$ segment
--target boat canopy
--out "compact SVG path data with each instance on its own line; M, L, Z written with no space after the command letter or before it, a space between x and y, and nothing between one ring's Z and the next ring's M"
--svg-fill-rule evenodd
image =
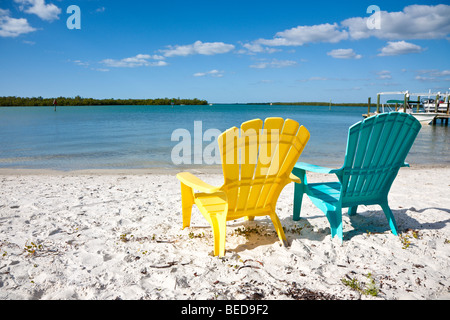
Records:
M394 103L403 104L404 102L404 100L389 100L385 103L392 104L396 104ZM406 102L409 104L415 104L418 102L416 101L412 101L410 100Z
M404 100L388 100L386 103L392 104L395 103L403 104L404 102Z

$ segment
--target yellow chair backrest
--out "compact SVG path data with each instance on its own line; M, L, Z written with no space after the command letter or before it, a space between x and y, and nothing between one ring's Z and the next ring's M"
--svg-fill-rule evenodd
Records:
M218 139L224 177L224 184L221 189L226 193L228 205L228 220L246 216L252 211L256 215L263 214L264 209L274 211L276 202L284 186L290 182L290 174L309 138L309 131L304 127L299 125L296 121L289 119L285 120L281 118L267 118L264 122L259 119L251 120L242 124L240 130L234 127L221 134Z

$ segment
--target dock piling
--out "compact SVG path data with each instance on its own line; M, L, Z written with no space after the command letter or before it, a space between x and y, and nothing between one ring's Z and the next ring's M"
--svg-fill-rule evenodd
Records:
M380 103L380 94L377 94L377 113L379 113Z
M440 94L438 94L436 95L435 104L435 112L438 112L438 108L439 104Z

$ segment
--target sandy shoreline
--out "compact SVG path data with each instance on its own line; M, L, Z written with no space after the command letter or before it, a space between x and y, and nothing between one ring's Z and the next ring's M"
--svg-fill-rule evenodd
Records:
M30 175L55 175L62 176L85 175L149 175L147 174L156 175L175 175L180 172L187 171L200 175L209 174L222 174L222 170L220 165L206 165L202 166L200 165L196 167L191 166L186 168L174 167L157 168L117 169L94 169L72 170L37 169L21 168L0 168L0 176L6 176L15 175L19 176ZM450 166L444 163L440 164L413 164L409 170L447 169ZM339 166L328 166L331 168L339 168Z
M292 221L293 184L283 190L278 203L277 212L286 232L290 247L281 247L269 218L259 218L252 222L232 221L228 223L225 258L212 257L212 233L206 221L194 206L191 227L181 231L181 203L179 183L174 174L180 170L124 170L62 171L0 169L0 299L294 299L304 297L347 299L450 299L450 168L443 166L414 166L410 168L402 168L392 188L389 201L401 233L399 238L391 234L384 215L377 206L361 207L356 217L349 218L344 212L344 244L340 245L337 238L331 240L329 227L325 217L305 197L301 221ZM192 171L207 182L219 186L223 176L215 169L207 173L201 169ZM309 175L309 181L324 181L326 175ZM353 279L359 282L361 290L355 290L348 285ZM368 288L379 290L376 297L368 295Z

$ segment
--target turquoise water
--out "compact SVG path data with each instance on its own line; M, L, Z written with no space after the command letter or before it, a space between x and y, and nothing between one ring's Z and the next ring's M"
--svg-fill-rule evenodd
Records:
M190 132L193 144L194 138L194 121L201 121L203 134L209 129L223 131L250 119L277 116L296 120L310 131L311 138L299 160L327 166L340 167L344 159L348 128L362 119L362 114L368 110L362 107L336 107L296 106L238 105L215 105L211 106L110 106L58 107L56 112L50 107L0 107L0 168L22 168L68 170L95 169L170 168L185 168L194 167L193 163L177 166L172 162L171 155L172 150L180 141L170 139L175 129L184 129ZM407 159L412 164L450 164L449 128L438 124L437 126L424 126L421 131ZM204 141L204 147L212 142Z

